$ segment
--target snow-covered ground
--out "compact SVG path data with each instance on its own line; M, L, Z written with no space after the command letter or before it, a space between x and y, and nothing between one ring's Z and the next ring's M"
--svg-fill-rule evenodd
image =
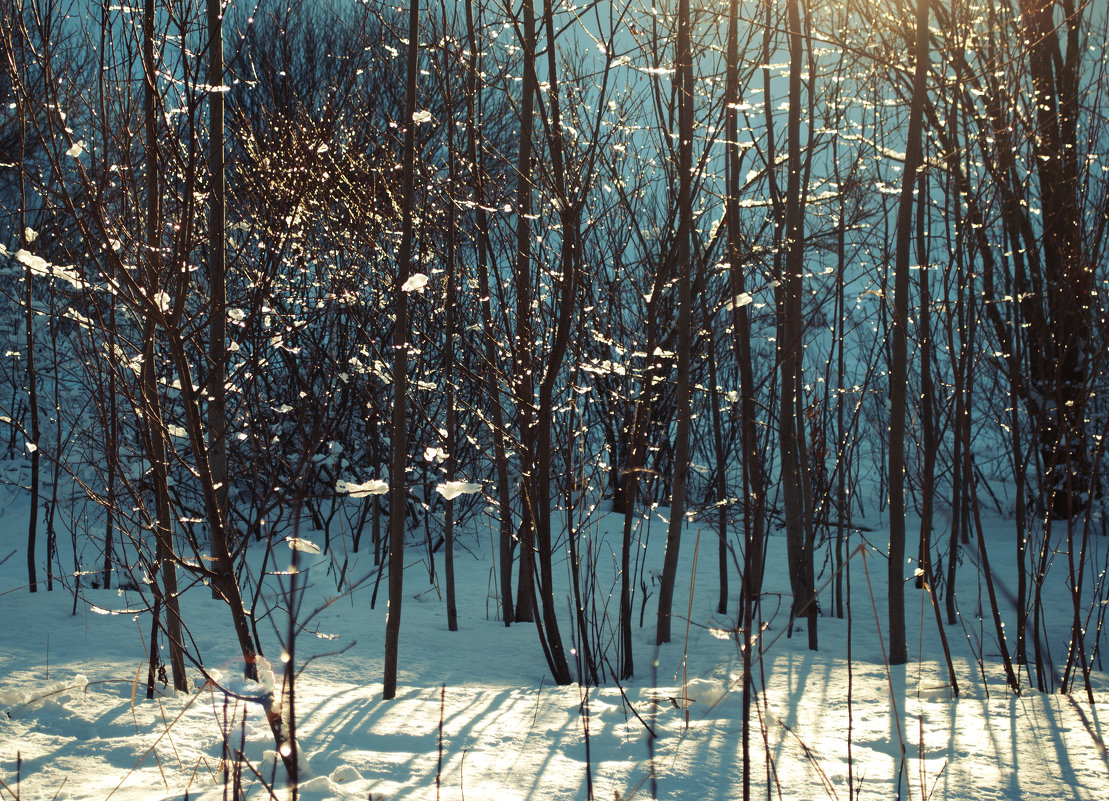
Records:
M655 596L648 598L645 627L636 629L636 677L621 687L553 687L532 624L505 627L496 617L489 528L481 521L466 532L457 557L459 632L447 632L444 601L429 581L425 548L411 547L402 620L399 695L394 701L381 700L385 606L384 581L376 610L369 609L373 582L339 597L333 566L344 556L299 553L308 585L300 618L307 621L296 642L296 718L305 771L298 795L307 799L585 799L590 774L595 798L732 799L742 797L740 658L733 617L716 615L716 542L709 528L686 530L675 607L674 642L660 647L653 644ZM851 621L821 617L819 652L808 651L805 636L785 637L788 590L783 536L770 536L751 776L754 797L792 799L1104 799L1109 789L1103 710L1109 694L1105 673L1094 672L1095 706L1082 693L1042 695L1027 687L1019 697L1006 689L986 600L969 553L960 568L961 625L949 628L960 693L953 695L931 612L911 582L907 583L910 663L893 669L884 666L882 632L886 627L884 535L877 529L851 541L862 547L851 561ZM225 743L244 752L242 781L248 798L270 798L258 772L280 800L289 797L259 705L230 698L193 671L194 691L144 700L149 617L128 612L139 601L128 592L85 590L77 600L64 587L30 596L24 586L26 513L9 508L3 519L0 576L0 798L45 799L220 799L233 797L220 764ZM235 684L240 664L226 609L201 586L183 596L183 617L206 667ZM1061 667L1069 627L1063 566L1051 573L1053 654ZM987 536L997 577L1012 592L1012 523L994 519ZM619 542L617 518L600 515L590 525L599 552ZM288 623L283 607L260 626L271 660ZM661 565L663 526L656 520L647 548L647 566ZM370 556L349 554L348 577L371 575ZM596 601L616 617L616 598ZM731 596L736 607L740 578L733 574ZM306 620L330 598L335 603Z

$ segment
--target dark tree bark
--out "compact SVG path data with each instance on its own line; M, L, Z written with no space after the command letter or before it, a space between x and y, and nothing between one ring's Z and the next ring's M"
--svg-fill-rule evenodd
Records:
M645 463L648 446L648 429L654 400L656 379L660 379L661 360L652 360L644 371L639 394L634 403L627 430L628 452L627 462L620 468L623 474L618 489L622 511L620 606L620 678L630 678L634 673L634 662L632 628L632 535L641 474L645 472ZM657 309L665 285L669 276L669 265L664 262L656 273L644 316L648 328L645 353L654 353L658 345Z
M919 573L919 587L925 591L932 607L953 693L957 698L959 687L943 620L935 592L935 578L932 565L931 544L931 530L933 521L936 453L938 446L936 432L936 405L934 399L934 381L932 375L932 340L930 276L931 266L929 262L927 215L928 201L928 185L927 174L921 170L918 175L916 232L919 273L920 318L918 338L920 345L921 375L920 409L922 436L921 446L924 451L922 484Z
M164 422L161 403L158 393L156 351L156 326L151 319L144 326L144 361L140 378L141 386L145 448L151 463L151 476L155 506L154 529L156 548L153 574L160 574L161 586L152 585L155 596L154 617L158 617L160 608L164 608L165 620L163 625L169 643L171 672L175 690L188 690L184 658L183 629L179 605L176 560L173 543L171 502L169 492ZM158 657L152 640L149 670L154 671L157 665ZM148 682L148 697L152 697L154 687Z

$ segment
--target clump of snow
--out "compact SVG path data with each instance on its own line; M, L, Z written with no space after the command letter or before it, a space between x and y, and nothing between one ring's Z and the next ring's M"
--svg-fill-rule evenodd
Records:
M387 493L389 489L389 485L386 481L378 479L372 479L363 483L350 482L343 480L337 481L335 487L336 492L342 494L348 494L354 498L358 498L367 497L371 495L379 495Z
M26 713L36 711L48 706L63 706L69 701L78 699L86 693L89 683L88 678L82 674L77 674L71 680L56 682L45 687L21 691L6 691L0 688L0 703L3 707L0 716L11 719Z
M322 553L320 547L311 541L301 537L288 536L284 539L291 550L314 554Z
M256 702L269 707L279 702L274 691L276 685L274 672L270 663L265 657L258 655L255 661L258 677L257 681L244 678L244 671L241 667L234 672L228 672L226 677L218 671L210 671L213 680L232 697Z
M363 780L362 775L353 767L349 765L342 765L333 771L330 776L331 781L340 784Z
M314 777L311 766L311 758L301 746L297 751L297 768L300 781L299 786L300 790L308 789L308 781L315 782L315 786L318 790L320 781L326 784L328 780L324 777ZM264 775L272 775L276 767L276 775L281 776L285 775L285 770L283 761L275 750L267 749L263 752L262 763L264 770Z
M71 266L67 267L52 264L43 258L24 249L19 249L13 255L18 262L28 268L33 275L38 276L52 278L69 283L75 289L82 289L85 285L75 268Z
M753 297L748 293L742 292L729 299L724 305L724 310L731 311L729 310L747 305L753 302Z
M452 500L464 494L473 494L481 491L482 487L481 483L476 483L461 481L451 481L436 485L436 491L447 500Z
M697 678L689 680L681 689L687 707L696 704L699 712L706 714L720 706L729 694L729 686L723 681L718 679ZM735 716L733 711L729 716Z
M414 292L420 293L424 291L429 280L428 275L421 273L413 273L404 283L400 290L407 293Z

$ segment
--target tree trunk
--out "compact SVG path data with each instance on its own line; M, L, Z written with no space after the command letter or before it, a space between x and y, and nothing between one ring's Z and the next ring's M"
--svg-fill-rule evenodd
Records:
M209 292L209 361L206 385L208 404L208 450L221 524L210 529L214 532L230 533L228 460L226 436L226 377L227 355L226 330L226 197L225 164L224 62L222 24L223 0L207 0L208 54L209 112L210 116L208 154L210 183L208 233L209 249L208 270ZM235 548L235 542L229 542L220 547Z
M415 124L412 119L417 109L417 80L419 65L419 0L410 0L409 12L403 159L402 231L395 287L396 310L393 339L394 356L393 365L394 400L390 430L391 455L390 478L389 603L387 610L383 699L395 699L397 685L398 653L403 587L407 445L407 384L408 314L407 293L402 289L409 276L413 251L415 187Z
M500 600L502 619L506 627L514 621L514 609L511 572L515 542L513 534L504 414L497 367L497 347L492 314L489 273L493 258L485 200L482 162L479 158L478 133L479 92L481 86L480 53L476 34L472 0L466 0L467 40L470 54L469 87L467 94L467 155L472 173L477 228L476 239L476 262L480 297L479 301L486 363L484 374L492 421L492 436L497 485L499 534Z
M929 63L928 0L918 0L916 36L917 51L906 146L906 153L896 227L894 278L894 302L892 326L892 360L890 368L889 503L890 537L888 567L889 623L889 659L891 664L905 664L908 659L905 628L904 592L905 535L905 428L907 408L907 335L910 283L909 273L912 242L913 191L916 185L916 175L922 162L923 107L926 100L926 82Z
M154 530L156 545L154 570L161 573L161 588L154 590L164 608L166 618L164 626L169 644L171 673L175 690L186 691L188 687L184 658L183 642L172 526L173 517L169 492L164 423L158 390L155 353L156 328L152 320L144 324L143 364L140 377L141 385L145 448L151 463L151 472L155 505ZM156 654L152 650L151 661L153 670Z
M813 557L810 539L811 503L805 496L807 477L800 392L803 351L802 333L804 252L804 212L801 181L801 73L803 53L803 38L798 0L790 0L787 6L787 19L790 61L787 131L787 183L785 203L785 225L786 239L785 274L778 294L780 300L778 344L781 369L780 429L779 433L787 544L793 602L791 609L791 622L803 614L808 620L808 643L811 650L817 649L817 611L813 583Z
M718 563L718 596L716 609L718 614L723 615L728 612L728 588L729 558L727 512L727 455L724 443L722 415L720 407L722 400L720 391L716 353L716 342L711 323L708 327L708 350L711 414L714 453L716 461L715 474L717 517ZM702 312L706 320L711 320L706 303L702 295Z
M727 36L725 94L725 133L728 144L726 167L727 193L726 215L730 298L736 357L740 379L740 420L742 467L742 497L744 554L741 581L741 612L742 706L741 759L743 774L743 800L751 801L751 763L752 699L754 684L752 647L755 640L751 633L758 627L758 603L761 592L761 569L762 491L761 464L756 441L753 371L750 344L750 323L747 305L742 299L745 289L741 262L740 211L739 201L743 152L738 141L739 117L739 0L730 0Z
M37 532L40 483L40 454L39 449L40 427L38 401L38 381L35 358L34 316L33 305L33 273L29 263L25 270L24 283L24 313L26 360L26 373L30 422L30 438L27 444L31 463L30 490L30 511L28 521L26 562L28 573L28 588L32 594L38 590L36 559ZM26 189L26 170L20 169L19 174L20 207L19 212L19 240L22 248L28 245L26 211L28 199ZM26 117L21 108L19 128L20 165L24 164L26 156Z
M169 489L165 426L157 380L157 325L152 313L144 324L143 357L140 379L143 402L143 426L146 436L146 448L151 464L155 507L156 567L162 574L162 591L166 617L165 630L169 641L171 670L174 688L180 692L188 689L184 658L184 651L173 539L173 519ZM145 0L143 23L144 120L146 157L146 286L148 297L154 298L159 291L162 274L161 247L161 178L156 109L156 68L154 57L155 0Z
M1087 452L1085 423L1087 399L1086 373L1092 333L1091 308L1095 274L1083 248L1082 238L1086 225L1078 203L1079 177L1077 138L1079 102L1079 65L1084 49L1081 28L1083 10L1069 1L1061 3L1065 11L1062 25L1056 24L1056 0L1020 0L1021 19L1029 49L1028 57L1036 112L1034 162L1041 193L1043 280L1047 296L1048 326L1036 344L1041 356L1033 361L1034 404L1042 404L1041 445L1053 517L1067 519L1085 509L1093 489L1093 467ZM1060 41L1060 34L1066 34L1066 47Z
M677 270L678 292L678 337L675 400L677 415L676 434L674 446L672 496L663 568L659 592L656 643L668 643L671 638L671 614L682 528L685 516L686 488L690 457L691 399L690 384L691 340L691 265L692 205L693 69L690 36L690 13L689 0L679 0L675 62L679 110Z
M520 527L520 560L514 620L533 622L535 604L535 550L537 546L535 531L537 513L535 492L536 478L534 380L536 364L534 353L536 338L532 320L531 263L532 170L534 103L538 85L536 70L537 34L533 0L523 0L522 79L520 109L516 199L516 251L513 271L516 295L516 327L513 339L514 365L513 381L517 410L520 459L522 515Z
M103 423L103 432L105 439L107 467L106 472L104 556L102 570L103 579L102 584L104 589L110 589L113 566L114 535L117 498L116 489L119 445L117 404L116 371L109 369L108 374L106 405L107 403L106 418ZM116 303L114 298L108 310L110 331L116 331Z
M554 452L552 441L555 385L567 350L576 306L577 282L577 243L579 223L576 201L568 197L565 156L563 145L552 9L545 4L544 13L547 34L549 131L552 168L562 227L562 239L560 257L560 278L556 283L558 317L549 355L540 384L534 421L535 439L535 477L531 492L534 514L536 551L539 563L538 588L543 620L541 639L545 639L548 663L557 684L568 684L571 680L569 665L560 634L553 588L553 555L550 490Z
M454 342L458 335L456 319L457 291L456 235L457 215L455 202L447 202L446 254L445 323L443 354L443 382L446 388L446 445L445 478L448 483L455 479L456 452L458 444L458 432L454 367L455 359ZM444 537L444 564L447 625L449 631L458 631L454 562L455 528L453 499L445 502ZM449 39L443 38L442 86L447 122L447 150L449 187L458 185L458 173L455 146L455 112L452 85L453 75L446 66L452 63L447 43ZM444 6L443 17L444 30L448 23Z

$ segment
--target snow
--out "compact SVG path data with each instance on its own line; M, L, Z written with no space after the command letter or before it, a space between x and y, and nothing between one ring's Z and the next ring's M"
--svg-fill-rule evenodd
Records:
M655 594L648 599L645 626L634 628L636 678L598 687L552 686L532 623L505 627L496 617L489 535L497 522L481 518L457 534L469 546L456 552L459 632L447 631L445 605L429 582L424 549L410 547L401 627L399 695L393 701L381 700L386 602L369 609L375 574L370 546L357 555L333 539L330 553L275 548L269 559L296 559L301 623L296 645L296 728L303 770L298 792L303 799L585 799L589 772L597 799L659 798L731 800L742 796L742 664L736 620L739 578L733 571L729 615L716 614L715 534L693 522L685 532L676 598L674 643L654 645ZM884 661L885 561L877 533L851 538L850 620L819 619L820 651L810 652L802 629L787 637L788 582L784 537L775 531L768 540L763 632L751 638L761 649L752 708L752 791L755 797L793 799L1104 799L1109 767L1102 743L1106 674L1093 672L1094 705L1082 694L1040 694L1023 677L1020 697L1006 689L990 620L976 615L980 580L969 553L960 568L962 622L948 628L960 693L952 692L925 592L906 584L910 664L889 668ZM0 617L5 623L0 669L0 798L43 799L216 799L230 797L236 761L221 762L226 749L244 751L241 780L248 798L259 799L290 796L262 706L281 703L291 575L269 577L258 624L268 658L258 683L245 681L227 610L203 585L186 590L180 601L192 654L201 656L210 679L190 665L191 690L177 694L162 685L155 700L144 699L149 621L137 592L83 588L76 600L67 588L28 594L20 544L26 536L26 504L11 503L0 521L11 556L0 564ZM1049 636L1056 659L1065 659L1069 602L1061 566L1050 574ZM619 561L607 555L619 540L621 518L596 512L585 523L598 569ZM989 520L987 538L1000 585L1012 589L1011 521ZM645 543L646 565L661 565L664 523L659 517ZM598 581L594 608L616 616L607 572ZM563 606L569 565L562 557L555 567ZM1106 543L1095 537L1092 565L1104 563ZM324 543L323 533L302 530L303 543ZM338 561L355 580L336 587ZM263 549L256 545L247 558L257 570Z

